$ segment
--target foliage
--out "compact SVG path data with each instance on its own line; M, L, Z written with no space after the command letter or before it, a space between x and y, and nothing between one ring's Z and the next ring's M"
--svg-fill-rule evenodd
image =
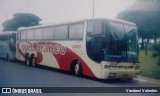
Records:
M160 26L160 22L159 15L160 17L160 12L152 11L125 11L127 12L122 12L122 13L118 15L118 18L126 20L133 22L135 22L137 24L138 30L139 34L138 32L139 37L143 38L144 39L150 39L160 37L160 33L159 31L160 29L159 24Z
M31 26L38 25L41 20L39 17L31 13L15 13L13 16L13 18L8 20L4 21L2 25L3 27L3 31L15 31L20 27L26 27Z
M153 58L158 57L159 60L158 61L157 65L160 65L160 41L159 43L154 45L153 48L155 51L152 55L152 57L155 57Z
M160 67L157 66L158 58L157 57L155 58L152 57L152 54L155 52L152 50L148 50L148 55L145 55L145 50L140 50L139 59L140 57L140 72L141 70L140 75L141 75L149 77L154 78L160 79Z

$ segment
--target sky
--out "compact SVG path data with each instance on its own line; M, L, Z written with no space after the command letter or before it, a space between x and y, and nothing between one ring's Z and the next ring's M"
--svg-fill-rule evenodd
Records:
M40 17L42 20L40 23L42 24L69 21L74 21L78 20L87 19L93 18L93 0L0 0L0 31L2 31L3 27L2 28L2 23L6 20L13 18L13 14L16 13L32 13ZM101 18L99 17L108 18L114 18L118 13L122 11L130 5L136 1L137 0L94 0L94 18Z

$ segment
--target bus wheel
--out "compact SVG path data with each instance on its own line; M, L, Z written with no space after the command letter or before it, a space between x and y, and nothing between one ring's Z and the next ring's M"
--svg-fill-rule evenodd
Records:
M6 58L7 61L10 61L10 58L9 53L7 53Z
M28 67L30 65L29 60L30 57L28 53L25 55L25 63Z
M81 76L82 74L82 67L79 61L77 61L74 65L74 74L78 76Z
M30 61L30 65L33 67L37 66L36 65L36 57L35 56L31 56Z

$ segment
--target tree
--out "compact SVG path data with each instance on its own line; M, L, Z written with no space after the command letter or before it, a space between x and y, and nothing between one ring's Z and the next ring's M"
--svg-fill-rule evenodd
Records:
M3 29L3 31L15 31L20 27L25 27L39 25L39 23L41 20L39 17L31 13L15 13L13 16L13 18L5 21L2 23Z
M119 14L118 14L117 18L118 18L130 21L136 23L138 28L138 34L141 39L142 37L142 41L141 48L144 49L144 39L146 39L148 44L150 39L154 39L154 40L156 44L157 38L159 38L160 37L160 33L159 31L160 29L159 24L160 26L160 21L159 17L160 15L160 11L158 10L160 7L160 2L157 0L158 1L150 0L137 0L135 3Z
M149 40L150 39L154 39L155 43L156 42L158 37L160 37L160 32L159 34L160 26L159 28L160 23L159 16L160 16L160 12L155 12L139 11L132 12L134 11L130 12L122 12L122 13L118 15L118 18L133 22L137 24L138 30L139 34L138 32L139 37L143 38L142 39L142 50L144 47L144 39L147 39L147 44Z
M155 51L152 55L152 57L158 57L158 60L157 65L160 66L160 42L156 44L153 46L153 48Z

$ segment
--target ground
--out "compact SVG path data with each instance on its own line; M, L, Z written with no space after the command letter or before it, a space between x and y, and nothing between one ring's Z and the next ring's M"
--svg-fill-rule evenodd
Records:
M154 78L160 79L160 66L157 65L158 58L153 58L152 55L154 51L150 50L148 51L148 55L145 55L145 51L144 50L140 50L140 52L139 56L141 69L139 70L141 70L140 75L149 77Z

